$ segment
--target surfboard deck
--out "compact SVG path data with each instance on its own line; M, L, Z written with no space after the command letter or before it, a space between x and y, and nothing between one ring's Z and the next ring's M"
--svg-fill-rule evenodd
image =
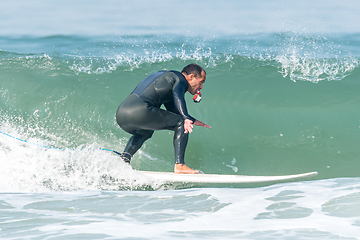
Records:
M145 175L159 181L167 182L172 183L181 183L179 182L186 183L261 183L292 180L295 180L317 176L319 172L311 172L291 175L273 176L259 176L237 175L213 174L176 174L172 172L166 172L144 171L137 171Z

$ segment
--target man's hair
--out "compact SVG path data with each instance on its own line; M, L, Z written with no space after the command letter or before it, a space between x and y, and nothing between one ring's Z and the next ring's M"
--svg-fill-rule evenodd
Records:
M198 65L194 63L191 64L190 64L183 68L182 73L184 73L188 75L193 74L194 74L195 79L196 78L201 77L201 74L203 70L205 73L206 74L205 70L201 67Z

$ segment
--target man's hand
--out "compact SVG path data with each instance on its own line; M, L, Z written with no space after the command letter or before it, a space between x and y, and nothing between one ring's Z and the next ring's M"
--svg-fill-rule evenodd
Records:
M193 121L189 120L190 119L185 119L184 126L185 131L184 132L185 134L190 133L194 130L192 130L193 128Z
M212 128L212 127L202 122L197 120L193 123L191 120L187 119L185 119L184 126L185 131L184 132L185 134L190 133L193 131L193 125L198 126L200 126L208 128Z

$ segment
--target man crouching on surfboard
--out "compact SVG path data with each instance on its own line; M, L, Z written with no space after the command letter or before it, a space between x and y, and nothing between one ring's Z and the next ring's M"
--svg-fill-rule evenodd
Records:
M183 68L182 73L175 71L162 71L156 72L146 77L124 101L119 107L117 111L116 118L117 122L121 128L132 135L127 144L121 157L125 162L130 163L132 157L147 139L151 138L155 130L170 130L174 131L174 137L173 141L175 153L175 164L174 173L195 174L200 172L185 165L184 157L188 139L188 134L193 131L193 125L211 128L211 127L192 117L188 114L184 96L187 91L193 95L199 92L202 88L206 78L206 73L204 69L196 64L191 64ZM165 110L159 108L164 104Z

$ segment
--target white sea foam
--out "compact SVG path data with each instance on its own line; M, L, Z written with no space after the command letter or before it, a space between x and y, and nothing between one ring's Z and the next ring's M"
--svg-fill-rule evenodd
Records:
M262 188L241 189L221 188L209 188L167 191L104 191L33 193L24 194L4 193L0 194L1 213L3 217L0 221L4 227L0 233L1 239L8 239L12 237L56 237L62 239L67 239L77 237L110 238L173 239L196 239L200 238L213 239L301 239L359 239L360 213L358 209L360 178L344 178L304 182L280 184ZM22 226L22 231L15 230Z
M108 151L101 150L99 145L95 143L87 146L80 146L74 149L64 148L66 149L48 148L50 142L33 137L28 137L28 134L20 132L4 122L1 127L0 142L0 192L35 192L52 191L99 190L140 189L150 187L157 189L161 186L161 183L150 182L148 178L134 171L117 156Z
M300 56L295 53L292 55L282 55L275 58L281 65L281 72L284 77L289 77L293 81L309 81L315 83L324 80L342 80L351 73L354 69L358 67L360 63L359 60L353 57L338 58L332 59L314 59Z

